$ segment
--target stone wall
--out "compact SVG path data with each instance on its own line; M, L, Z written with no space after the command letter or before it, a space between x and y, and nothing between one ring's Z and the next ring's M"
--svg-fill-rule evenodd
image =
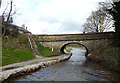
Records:
M33 35L33 36L35 40L35 41L39 41L42 45L51 49L53 47L54 47L54 51L61 51L61 49L64 45L69 44L75 43L80 45L86 48L86 51L87 49L89 53L90 52L92 48L92 45L97 46L102 44L100 43L104 40L109 40L111 41L114 37L114 32L107 32L103 33L95 33L81 34L68 34L54 35Z
M54 35L33 35L35 40L44 42L51 41L77 41L90 40L106 39L113 39L114 35L114 32L105 32L103 33L94 33L80 34L64 34L56 35L58 34Z

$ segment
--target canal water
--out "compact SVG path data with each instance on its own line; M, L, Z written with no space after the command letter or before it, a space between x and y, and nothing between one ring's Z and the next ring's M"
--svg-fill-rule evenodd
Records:
M44 68L32 73L28 74L24 76L19 77L11 80L14 82L15 81L116 81L117 79L117 74L109 71L106 69L94 63L88 62L86 62L86 59L84 55L85 54L85 50L77 48L74 48L71 50L72 54L71 58L68 60L63 62L57 63L48 67Z

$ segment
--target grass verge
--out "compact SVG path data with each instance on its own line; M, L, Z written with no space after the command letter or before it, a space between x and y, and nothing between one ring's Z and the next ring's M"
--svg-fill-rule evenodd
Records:
M48 48L47 48L42 45L37 41L35 41L37 46L37 50L38 50L40 56L47 57L56 56L60 54L59 52L53 52Z
M28 37L13 37L15 38L2 39L2 66L14 63L26 61L31 59L35 58L35 57L31 51L30 47L29 46L29 42L27 38Z

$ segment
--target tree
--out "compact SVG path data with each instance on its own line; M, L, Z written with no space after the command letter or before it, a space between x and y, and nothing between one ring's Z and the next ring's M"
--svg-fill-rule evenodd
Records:
M2 0L0 0L0 8L1 6Z
M113 17L109 14L108 13L106 10L106 7L105 6L109 7L109 6L102 3L100 3L100 6L98 10L96 11L94 11L90 14L92 15L88 17L86 21L83 25L85 31L88 32L104 32L105 30L109 30L112 26L114 22L113 21L111 18Z
M3 37L8 29L8 25L12 22L13 22L13 17L12 17L15 13L16 15L16 10L13 12L12 13L13 9L13 2L14 1L10 0L10 9L8 13L6 13L6 11L8 8L9 3L8 2L7 6L3 12L2 16L3 18L3 23L4 27L2 37ZM6 22L5 20L6 18Z
M115 42L118 47L120 47L120 1L116 2L113 2L112 6L113 4L113 6L110 10L109 8L109 12L113 17L115 29Z

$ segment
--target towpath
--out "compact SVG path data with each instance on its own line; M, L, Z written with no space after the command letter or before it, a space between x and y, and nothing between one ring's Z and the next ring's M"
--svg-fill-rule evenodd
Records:
M21 67L32 64L43 61L51 60L56 59L62 58L63 57L67 55L63 54L62 55L51 57L44 57L38 56L34 59L28 61L22 62L11 64L4 66L0 67L0 70L4 71L10 69L18 68Z

